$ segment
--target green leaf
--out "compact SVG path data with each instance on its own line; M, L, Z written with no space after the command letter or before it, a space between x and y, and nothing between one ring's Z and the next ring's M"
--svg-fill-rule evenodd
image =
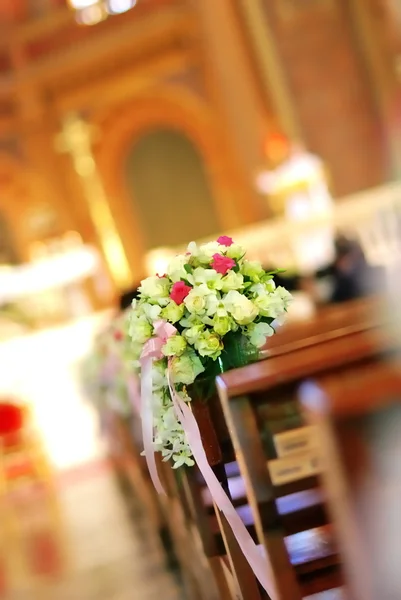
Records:
M193 270L193 269L190 264L185 264L184 267L185 271L190 274L192 274Z

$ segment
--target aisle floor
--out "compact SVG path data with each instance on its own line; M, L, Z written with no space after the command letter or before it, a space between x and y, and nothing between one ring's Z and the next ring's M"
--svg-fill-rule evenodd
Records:
M65 481L59 488L57 503L60 510L60 518L56 516L55 505L42 500L35 502L27 498L25 506L18 514L17 505L13 506L16 527L8 535L15 536L14 540L3 537L1 548L4 565L0 564L0 600L155 600L161 597L165 600L184 600L177 580L166 568L163 554L158 541L134 505L129 508L110 470L102 468L93 473Z

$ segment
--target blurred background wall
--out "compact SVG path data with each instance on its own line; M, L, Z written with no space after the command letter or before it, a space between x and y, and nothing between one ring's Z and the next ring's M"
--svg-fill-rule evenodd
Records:
M144 254L156 246L177 246L193 238L206 237L267 219L273 215L269 198L257 191L256 175L274 160L274 138L300 142L325 163L335 199L392 181L400 170L401 94L399 81L401 46L398 3L387 0L252 0L140 0L135 3L116 1L109 3L109 18L93 9L77 14L86 24L77 24L72 6L85 6L84 0L50 0L2 0L0 11L0 261L5 264L30 261L70 250L72 235L76 245L88 243L99 250L115 292L132 286L145 274ZM110 304L113 295L98 296L90 281L83 285L95 308Z

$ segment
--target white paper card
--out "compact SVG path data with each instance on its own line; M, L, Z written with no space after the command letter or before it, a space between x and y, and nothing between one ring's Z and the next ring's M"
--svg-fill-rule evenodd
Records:
M317 447L317 443L316 428L313 426L307 426L284 432L274 435L274 443L278 457L281 458L291 455L298 454L301 452L308 452L315 451Z
M269 461L267 465L273 485L281 485L319 474L321 471L321 462L319 454L316 452L304 452L293 456L289 456Z

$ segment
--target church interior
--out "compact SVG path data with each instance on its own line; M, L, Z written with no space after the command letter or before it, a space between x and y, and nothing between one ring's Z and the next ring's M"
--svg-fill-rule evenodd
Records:
M0 600L400 600L400 536L401 317L399 305L401 242L401 0L26 0L0 0Z

